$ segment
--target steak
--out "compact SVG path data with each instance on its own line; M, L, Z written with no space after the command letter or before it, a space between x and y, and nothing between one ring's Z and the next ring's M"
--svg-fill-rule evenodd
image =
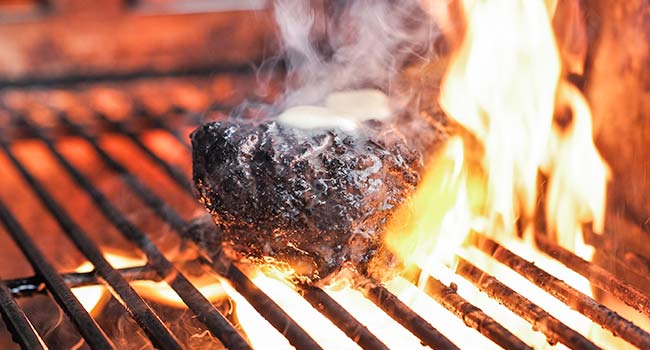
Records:
M423 150L441 139L441 132L421 118L414 119L404 116L383 121L365 119L355 129L331 127L304 129L276 120L250 120L234 118L202 125L191 134L193 150L193 179L201 202L211 214L218 228L217 233L190 234L194 240L209 251L222 247L232 258L264 263L274 262L290 265L297 275L314 280L327 276L348 261L362 270L381 247L383 229L395 209L414 192L423 164ZM419 132L407 142L403 131L411 132L417 128Z

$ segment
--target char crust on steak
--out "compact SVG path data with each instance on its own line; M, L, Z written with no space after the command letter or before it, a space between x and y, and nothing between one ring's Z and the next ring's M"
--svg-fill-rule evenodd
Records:
M393 209L412 193L418 181L418 172L422 165L422 153L407 144L403 135L388 123L374 120L366 121L355 131L345 131L337 128L308 130L293 127L271 120L254 122L241 120L229 120L203 125L192 133L193 157L193 177L201 201L212 215L221 232L223 243L236 258L262 259L270 257L278 261L289 263L299 275L316 278L325 276L346 262L363 263L369 260L381 244L381 232Z

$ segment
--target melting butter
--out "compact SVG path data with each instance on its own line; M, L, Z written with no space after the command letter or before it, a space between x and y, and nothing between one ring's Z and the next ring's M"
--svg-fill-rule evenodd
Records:
M278 121L290 126L302 129L314 129L337 128L348 131L356 129L361 122L371 119L378 119L380 120L388 118L391 114L388 97L381 91L373 89L359 89L334 92L328 95L323 106L306 105L291 107L278 116Z

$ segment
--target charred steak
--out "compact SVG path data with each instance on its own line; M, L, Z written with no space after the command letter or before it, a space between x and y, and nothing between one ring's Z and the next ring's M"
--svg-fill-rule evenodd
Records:
M289 264L300 274L314 278L325 276L347 261L362 263L370 259L381 243L380 234L393 209L412 193L418 181L418 171L422 163L421 154L407 145L403 136L388 124L377 121L365 121L362 128L350 131L334 128L328 129L304 130L273 121L253 122L232 120L205 124L191 134L193 149L193 178L201 201L212 215L223 236L223 243L239 257L255 260L270 257Z

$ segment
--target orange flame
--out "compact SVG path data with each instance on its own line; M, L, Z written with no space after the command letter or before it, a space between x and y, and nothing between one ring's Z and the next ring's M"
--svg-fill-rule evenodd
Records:
M450 37L463 37L452 45L454 50L442 85L439 101L444 111L470 133L473 137L452 137L429 162L416 193L390 220L385 238L387 247L407 265L417 264L426 275L434 276L447 284L456 283L460 295L473 302L528 343L539 348L549 347L543 334L528 331L531 326L454 273L454 260L458 254L486 271L581 332L599 333L599 327L526 280L476 249L461 245L472 230L495 237L511 250L590 295L590 287L587 280L535 250L530 233L537 209L539 173L548 178L544 218L550 234L562 245L588 258L591 252L582 240L581 226L590 222L598 233L604 228L605 194L609 171L593 143L590 107L578 89L563 79L560 57L551 22L558 0L459 0L462 17L466 22L462 35L453 32ZM328 349L358 349L356 344L302 298L284 276L270 276L268 271L248 271L252 281L303 327L319 344ZM498 346L471 329L406 279L396 277L385 282L385 286L462 348L492 349ZM391 348L423 348L418 340L388 317L351 285L340 283L322 288ZM204 287L201 291L216 298L226 294L237 304L237 315L254 348L262 349L291 349L289 342L274 328L226 281ZM133 282L133 286L149 298L179 306L183 305L165 282ZM571 112L568 126L554 122L554 112L563 108ZM525 241L514 240L518 222L524 224ZM441 17L442 24L455 22L448 11L433 14ZM424 0L437 12L442 1ZM579 72L577 60L569 70ZM347 281L344 276L335 281Z
M404 209L394 218L387 237L387 245L408 264L417 259L420 266L426 265L424 256L449 264L449 257L472 229L500 239L511 239L519 226L527 234L531 234L537 209L539 173L548 178L544 216L549 234L561 244L590 259L590 251L582 240L581 225L592 222L596 232L602 232L604 225L605 196L609 170L592 142L591 116L587 102L578 89L561 78L561 61L551 22L553 12L558 5L557 1L529 0L495 1L460 0L461 16L465 20L464 37L455 46L440 92L439 101L445 113L468 131L474 139L465 141L463 151L450 153L461 142L453 137L441 152L453 165L446 164L439 155L433 160L408 210ZM554 114L560 105L572 113L570 124L564 128L554 123ZM472 168L467 160L481 158L481 169ZM450 22L449 13L443 13L443 23ZM479 150L466 146L477 142L481 145Z
M544 163L553 117L555 91L560 73L560 63L546 7L544 2L522 0L493 2L485 1L463 0L463 5L467 21L466 35L459 49L453 56L441 89L440 103L446 113L470 131L484 146L484 167L487 173L487 213L494 233L512 234L517 218L531 218L535 210L537 175L540 164Z
M588 281L535 250L532 237L539 199L544 198L544 217L548 233L562 245L587 259L591 259L592 249L583 242L581 227L591 222L596 233L603 231L607 183L610 171L593 143L591 115L587 101L578 89L563 78L560 55L551 23L554 11L560 5L554 0L515 0L501 1L459 0L461 15L466 24L460 41L454 42L458 34L449 36L453 52L440 91L439 102L445 113L472 135L463 139L452 137L432 160L412 201L398 211L389 226L385 244L407 265L416 264L428 275L458 286L460 294L478 303L501 323L509 325L530 344L543 348L548 346L543 336L525 333L529 325L453 273L454 258L459 254L524 295L558 314L558 318L584 332L599 333L598 327L519 276L473 248L461 245L471 230L492 236L520 255L546 268L550 273L563 278L587 294L592 294ZM444 24L455 22L448 10L431 14ZM553 118L557 110L568 111L569 119L563 126ZM442 2L423 0L430 10L440 10ZM540 193L538 187L540 173L548 179L544 193ZM567 71L580 72L576 54ZM402 286L394 291L403 298L410 288ZM515 240L517 229L523 229L525 241ZM478 158L481 164L478 168L471 163ZM452 336L461 331L451 329Z
M164 305L180 308L186 308L187 306L171 287L164 281L159 282L148 280L138 280L129 282L132 286L139 294L145 298ZM109 291L102 285L87 286L74 288L71 290L79 300L84 308L92 314L100 312L104 304L109 298ZM222 285L209 275L205 275L192 279L192 282L197 288L208 300L213 301L225 298L227 295ZM124 256L119 254L107 253L103 255L114 268L119 269L146 265L146 261L142 259ZM79 272L89 272L93 270L93 265L89 262L85 262L74 271Z

